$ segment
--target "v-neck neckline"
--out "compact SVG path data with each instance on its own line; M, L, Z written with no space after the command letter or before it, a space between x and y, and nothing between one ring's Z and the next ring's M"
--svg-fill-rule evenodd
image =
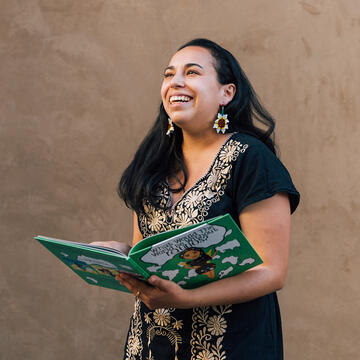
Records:
M169 197L168 201L170 202L170 210L174 210L179 203L184 199L187 194L197 186L200 182L206 178L211 171L220 153L228 142L236 133L234 132L226 139L220 147L216 155L211 163L211 164L205 174L198 179L195 183L182 194L176 202L173 202L173 198L172 193L170 189L170 185L166 179L166 187Z

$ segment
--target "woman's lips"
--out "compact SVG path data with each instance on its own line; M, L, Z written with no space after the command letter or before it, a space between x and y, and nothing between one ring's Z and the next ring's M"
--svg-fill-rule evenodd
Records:
M170 95L169 101L170 105L180 103L187 103L191 101L192 99L193 98L187 95L172 95L171 97Z
M180 102L182 101L177 102L169 103L169 107L172 109L175 109L187 107L191 104L192 104L192 100L191 100L187 102Z

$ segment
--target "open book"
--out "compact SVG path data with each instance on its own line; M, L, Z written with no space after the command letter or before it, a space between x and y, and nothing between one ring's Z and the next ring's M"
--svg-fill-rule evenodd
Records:
M90 284L118 290L127 291L126 287L120 284L115 278L120 272L125 272L136 276L145 281L152 275L156 275L162 278L174 281L184 288L195 288L215 280L235 275L262 263L261 259L244 236L235 222L230 215L226 214L194 225L164 232L145 238L134 246L127 255L117 250L83 243L73 242L51 238L39 235L34 238L38 241L82 278Z

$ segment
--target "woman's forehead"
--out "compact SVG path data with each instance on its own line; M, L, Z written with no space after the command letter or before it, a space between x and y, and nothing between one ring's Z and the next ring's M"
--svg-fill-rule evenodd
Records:
M214 60L209 50L198 46L189 46L182 49L175 53L171 59L170 58L169 66L177 66L194 63L200 65L205 68L210 66L213 67L214 65Z

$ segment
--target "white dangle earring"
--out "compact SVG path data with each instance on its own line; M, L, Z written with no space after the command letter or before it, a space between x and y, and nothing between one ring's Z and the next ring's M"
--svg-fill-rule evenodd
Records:
M168 119L168 128L166 134L167 136L171 136L171 133L174 132L174 128L172 120L169 117Z
M227 117L229 115L225 114L224 113L224 106L221 106L221 113L218 113L217 115L217 119L215 120L213 128L215 128L217 133L221 132L220 131L224 134L227 129L229 128L228 125L229 121Z

